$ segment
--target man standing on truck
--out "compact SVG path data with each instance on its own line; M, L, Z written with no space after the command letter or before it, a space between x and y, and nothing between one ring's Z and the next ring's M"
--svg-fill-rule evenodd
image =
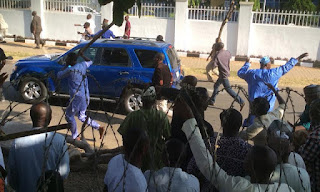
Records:
M129 20L129 15L126 15L125 17L126 25L125 26L125 30L123 38L125 39L129 39L130 37L131 28L131 24Z

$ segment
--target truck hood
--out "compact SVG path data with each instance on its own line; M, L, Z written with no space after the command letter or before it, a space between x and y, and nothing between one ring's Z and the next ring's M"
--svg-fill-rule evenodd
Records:
M56 53L52 54L38 55L29 57L19 60L20 61L31 61L29 60L36 61L50 61L53 57L57 58L57 56L59 56L63 54L64 53Z

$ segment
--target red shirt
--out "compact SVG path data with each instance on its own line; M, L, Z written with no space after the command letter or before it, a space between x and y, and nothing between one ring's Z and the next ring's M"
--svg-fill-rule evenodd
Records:
M128 38L130 37L131 25L129 19L127 22L126 20L125 31L125 35L129 37Z

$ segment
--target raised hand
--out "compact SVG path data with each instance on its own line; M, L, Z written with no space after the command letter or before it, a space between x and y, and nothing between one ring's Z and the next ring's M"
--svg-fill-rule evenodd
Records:
M264 82L264 83L269 89L274 90L275 89L272 84Z
M304 53L302 54L295 59L300 60L303 58L308 56L308 53Z
M189 119L194 117L193 113L191 109L188 105L184 100L182 97L179 97L176 101L174 107L173 107L175 115L179 116L183 121L185 121Z
M0 86L1 88L4 82L8 77L8 74L6 73L2 73L0 76Z

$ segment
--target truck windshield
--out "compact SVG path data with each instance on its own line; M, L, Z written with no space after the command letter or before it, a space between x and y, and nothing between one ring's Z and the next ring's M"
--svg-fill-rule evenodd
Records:
M167 52L171 65L172 69L175 69L179 67L179 59L174 49L175 48L170 46L167 50Z

